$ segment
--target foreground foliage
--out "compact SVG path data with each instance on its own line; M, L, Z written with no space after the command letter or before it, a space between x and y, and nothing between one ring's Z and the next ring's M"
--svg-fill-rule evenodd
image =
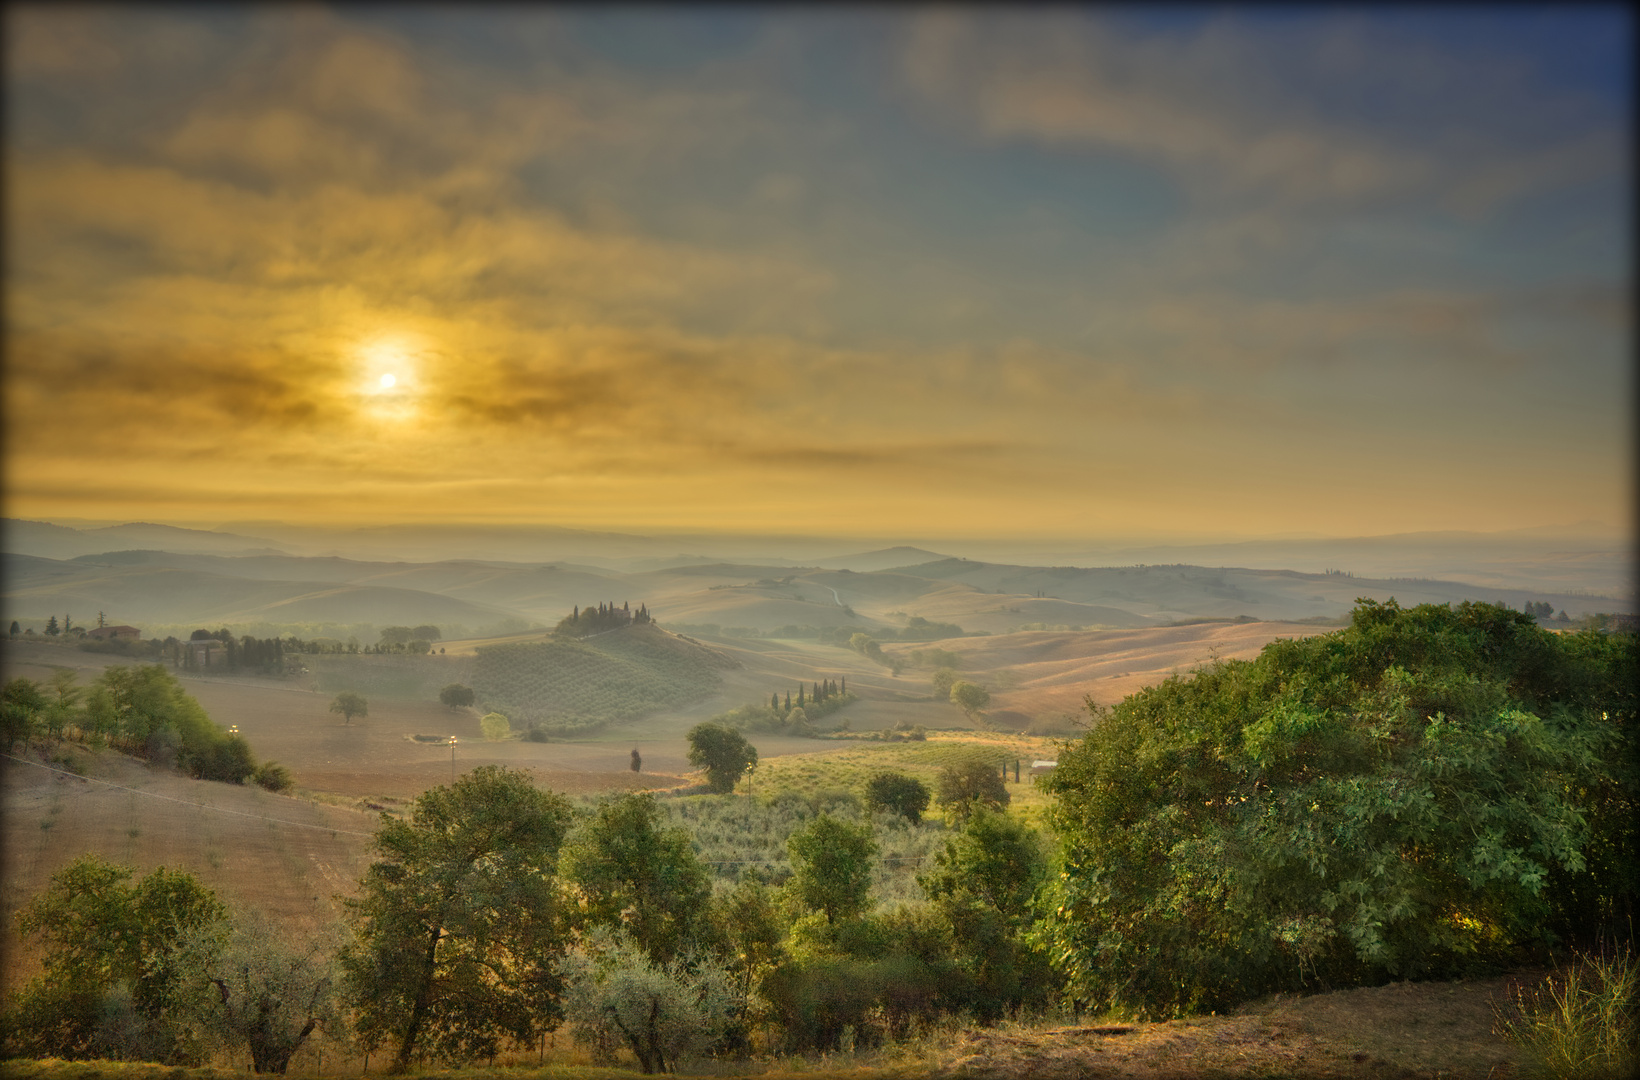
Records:
M17 930L40 941L45 950L44 971L21 991L5 1019L8 1051L36 1057L138 1059L191 1065L202 1060L207 1048L198 1030L199 967L209 964L220 950L227 931L226 908L190 875L159 868L131 886L132 870L86 854L53 876L51 887L17 913Z
M403 1071L420 1049L452 1062L495 1053L505 1040L524 1043L555 1027L561 1015L557 964L565 945L564 914L553 870L572 815L563 797L536 789L525 774L484 765L448 786L431 789L418 798L408 823L385 815L374 845L383 858L369 867L359 897L348 901L358 940L341 955L346 996L356 1013L356 1028L366 1047L396 1040L395 1069Z
M1278 989L1299 989L1320 977L1333 985L1454 974L1473 961L1504 958L1511 947L1562 941L1631 909L1634 893L1634 636L1557 636L1538 629L1529 616L1486 605L1400 607L1362 601L1344 632L1270 644L1256 660L1221 662L1129 697L1062 753L1051 780L1053 822L1064 841L1061 871L1038 935L1080 1001L1165 1015L1220 1007Z

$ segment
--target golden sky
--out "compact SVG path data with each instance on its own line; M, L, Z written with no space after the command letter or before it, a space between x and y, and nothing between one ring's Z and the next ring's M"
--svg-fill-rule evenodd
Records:
M13 5L7 9L5 492L8 517L355 524L448 521L866 535L1024 536L1353 534L1631 522L1628 20L1622 8L1401 11L884 9L880 11L373 7L108 8Z

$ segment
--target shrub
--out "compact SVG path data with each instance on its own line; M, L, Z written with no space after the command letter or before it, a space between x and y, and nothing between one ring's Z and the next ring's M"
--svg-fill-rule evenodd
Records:
M256 784L270 791L279 792L287 790L293 786L293 779L288 769L272 761L259 765L251 777Z
M510 722L506 716L497 712L492 712L483 716L480 721L481 730L485 738L490 741L498 741L506 739L510 732Z
M246 739L237 735L222 735L204 747L196 745L187 749L181 756L183 763L191 775L198 779L232 783L242 783L256 772L256 763Z
M900 814L913 823L920 823L922 812L928 808L931 796L928 787L919 780L906 774L890 771L881 771L872 776L867 785L867 803L873 810L890 810Z

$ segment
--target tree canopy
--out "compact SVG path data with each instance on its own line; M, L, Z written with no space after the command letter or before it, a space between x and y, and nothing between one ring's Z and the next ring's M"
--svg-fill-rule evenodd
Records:
M663 812L652 793L630 793L604 801L572 837L564 853L564 876L578 887L582 898L582 916L588 925L623 930L656 964L672 962L692 941L706 913L711 891L709 875L696 857L687 829L662 827Z
M922 813L927 809L931 796L930 790L922 781L903 773L885 770L873 775L868 782L866 791L867 803L873 810L890 810L900 814L914 824L920 822Z
M341 956L347 997L356 1012L356 1028L367 1046L396 1039L395 1069L403 1071L420 1048L454 1061L495 1053L504 1038L523 1043L556 1025L561 1015L557 966L565 940L564 911L553 870L572 815L564 797L534 788L527 774L483 765L448 786L430 789L417 799L408 822L385 817L373 843L381 858L368 869L358 897L348 901L357 939Z
M83 855L53 876L49 890L33 899L17 916L17 930L42 946L44 971L19 994L9 1021L11 1049L32 1056L53 1056L68 1059L103 1057L197 1065L205 1052L192 1025L179 1021L179 1014L190 1012L199 981L187 979L199 951L217 952L227 930L226 910L212 892L187 873L159 868L131 886L132 869L112 864L95 855Z
M344 716L344 723L350 724L352 719L356 716L368 716L368 703L362 696L352 691L344 691L336 696L330 706L330 711Z
M471 688L459 683L451 683L442 688L439 695L441 703L452 709L472 706L476 698L475 691Z
M741 776L756 766L758 760L757 751L738 730L706 721L689 730L687 738L690 744L689 757L691 764L706 769L708 787L715 793L724 794L731 792Z
M1056 798L1049 818L1063 841L1062 873L1040 932L1080 1000L1162 1014L1209 1008L1322 979L1335 984L1448 974L1512 946L1550 941L1626 918L1635 896L1635 635L1557 635L1538 629L1529 615L1483 604L1412 608L1361 600L1346 631L1272 643L1252 661L1225 661L1139 692L1097 719L1088 735L1062 752L1047 786Z
M828 924L856 917L867 911L873 859L879 850L868 823L854 824L822 814L788 839L788 848L793 868L790 888L802 904L823 914Z

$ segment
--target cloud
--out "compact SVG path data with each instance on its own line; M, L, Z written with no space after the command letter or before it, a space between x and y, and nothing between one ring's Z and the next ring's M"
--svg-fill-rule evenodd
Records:
M1058 9L1021 15L951 10L921 11L912 21L902 62L907 86L995 140L1030 139L1058 147L1102 149L1158 166L1199 200L1274 200L1284 206L1359 205L1417 195L1439 199L1451 209L1484 214L1529 194L1623 174L1622 126L1541 103L1542 90L1509 69L1497 74L1493 59L1452 52L1438 59L1344 15L1286 31L1263 25L1255 32L1233 14L1206 19L1186 31L1141 33L1119 19ZM1392 99L1394 81L1402 72L1421 79L1429 92L1387 123L1353 104L1317 101L1319 83L1344 84L1376 98ZM1504 97L1487 101L1463 83L1478 83Z

